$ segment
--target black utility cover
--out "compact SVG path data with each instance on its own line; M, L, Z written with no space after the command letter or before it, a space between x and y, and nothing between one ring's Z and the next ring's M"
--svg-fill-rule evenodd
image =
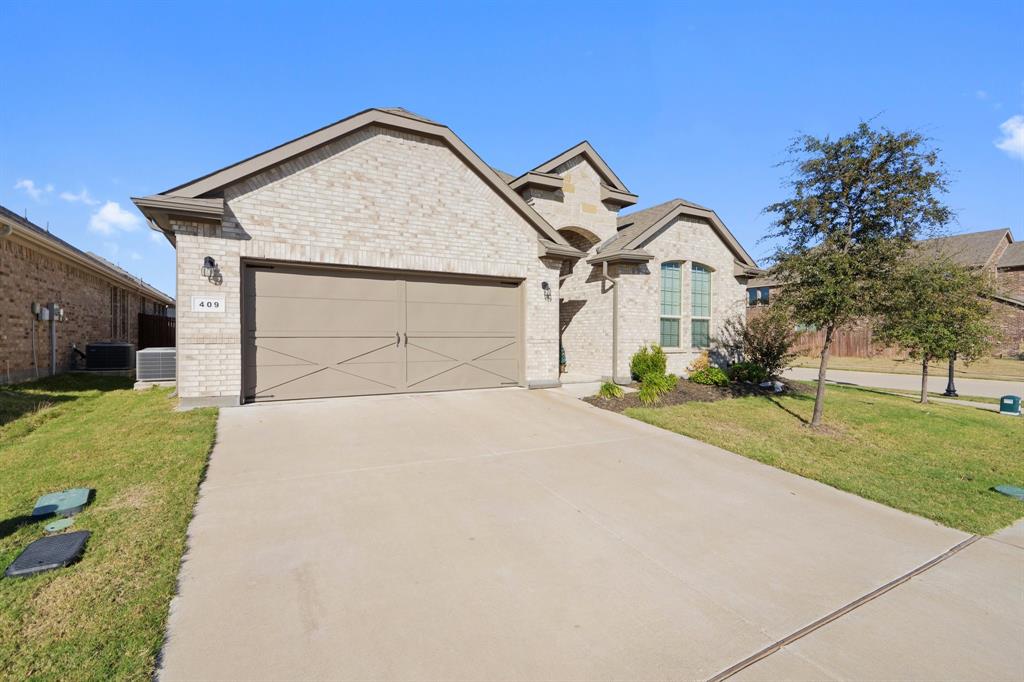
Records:
M42 538L31 543L22 552L7 569L5 573L6 577L22 577L70 565L79 559L83 552L85 544L91 533L87 531L77 531Z

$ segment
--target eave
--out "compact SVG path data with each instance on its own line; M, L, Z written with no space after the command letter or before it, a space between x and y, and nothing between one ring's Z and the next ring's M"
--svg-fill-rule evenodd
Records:
M636 204L638 199L638 195L628 192L619 190L602 183L601 186L601 202L619 207L626 207Z
M563 189L564 185L564 179L558 175L528 171L509 183L509 187L517 192L523 190L531 188L553 191L559 191Z
M644 263L653 260L654 256L648 252L642 249L626 249L624 250L616 250L612 252L599 254L587 260L587 264L598 264L604 262L612 263L617 262Z
M559 244L545 239L538 240L538 257L543 257L567 259L576 260L584 257L586 253L568 245Z

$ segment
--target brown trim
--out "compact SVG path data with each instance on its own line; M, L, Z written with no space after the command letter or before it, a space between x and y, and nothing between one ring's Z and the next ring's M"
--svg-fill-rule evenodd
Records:
M624 193L629 194L629 190L588 141L584 140L534 168L533 172L544 173L551 173L554 169L577 156L582 155L596 168L603 179L610 187Z
M509 187L514 190L519 191L522 189L531 188L554 191L562 190L564 185L564 179L558 175L529 171L508 183Z
M701 209L682 204L678 204L638 235L616 250L620 251L631 250L637 248L681 215L702 218L709 221L719 236L742 262L756 269L757 264L735 238L713 210Z
M143 212L147 210L162 212L169 216L203 220L222 221L225 203L223 198L198 198L182 197L174 195L152 195L145 197L131 197L132 202Z
M569 259L578 259L586 256L585 252L581 251L570 246L564 246L560 244L556 244L547 240L539 240L538 245L538 253L539 257L547 257Z
M185 198L200 198L220 191L229 186L312 150L316 149L365 127L375 125L442 140L514 209L545 237L559 244L568 245L554 228L501 179L493 169L489 166L447 126L378 109L368 109L340 121L194 180L161 193L161 195Z
M602 183L600 189L602 202L620 207L625 207L635 205L638 199L638 195L619 190Z
M604 262L648 262L654 259L653 255L646 251L641 249L632 249L628 250L618 249L612 252L602 253L586 261L590 264L596 264Z

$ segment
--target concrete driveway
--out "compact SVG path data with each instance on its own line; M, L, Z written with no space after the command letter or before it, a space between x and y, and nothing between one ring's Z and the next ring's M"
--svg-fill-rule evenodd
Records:
M216 446L194 519L160 669L161 679L500 680L673 680L709 678L942 554L970 536L590 406L557 391L501 390L285 403L222 410ZM1017 543L982 540L885 595L740 672L744 677L820 679L851 677L1017 679L1024 673L1022 537ZM901 596L910 601L873 616L868 610ZM939 585L916 597L909 590L928 577ZM937 602L914 609L915 600Z

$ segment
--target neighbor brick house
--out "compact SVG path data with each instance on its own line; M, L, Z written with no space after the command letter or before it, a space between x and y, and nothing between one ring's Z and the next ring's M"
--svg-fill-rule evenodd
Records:
M39 320L31 307L55 304L64 310L64 319L56 323L56 372L66 371L74 362L72 345L84 351L87 344L100 341L124 341L137 344L139 313L163 315L175 300L138 278L97 256L84 252L4 207L0 206L0 383L10 383L51 374L50 323Z
M178 393L184 405L237 404L244 401L506 386L547 387L560 383L559 348L563 347L572 377L629 379L629 356L643 343L660 341L669 347L671 369L682 371L727 316L742 308L746 279L757 267L713 211L680 199L624 216L618 213L637 199L587 142L583 142L516 177L490 168L446 126L400 109L371 109L158 195L133 199L146 218L177 247Z
M999 357L1024 358L1024 242L1015 242L1009 229L1001 228L923 240L917 244L922 253L945 257L965 267L980 269L991 274L997 292L992 298L993 318L997 332L993 342L992 355ZM894 348L880 348L873 343L872 324L866 320L859 320L838 331L834 339L832 355L863 357L878 355L897 356L901 352ZM768 273L749 279L747 287L748 315L756 314L761 306L770 304L779 285ZM798 351L808 353L819 353L823 340L823 333L811 331L803 335Z

